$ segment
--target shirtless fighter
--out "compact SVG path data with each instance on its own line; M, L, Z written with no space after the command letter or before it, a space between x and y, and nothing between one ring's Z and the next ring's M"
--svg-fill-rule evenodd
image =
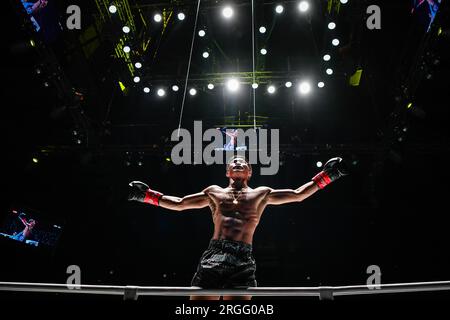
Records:
M276 190L269 187L262 187L252 188L247 185L252 173L252 168L243 157L235 156L227 163L226 176L229 180L229 186L225 188L215 185L209 186L201 192L180 198L166 195L150 189L145 183L134 181L129 184L131 189L128 199L162 207L168 209L178 211L203 208L209 206L211 210L214 227L214 232L208 248L203 254L191 283L192 286L209 289L257 287L255 275L256 267L252 252L252 243L253 235L266 205L278 205L302 201L334 181L347 174L343 160L339 158L333 158L326 163L322 171L313 177L311 181L296 189L280 189ZM192 296L190 300L219 300L219 296ZM244 299L250 299L251 296L240 297L224 296L223 300Z

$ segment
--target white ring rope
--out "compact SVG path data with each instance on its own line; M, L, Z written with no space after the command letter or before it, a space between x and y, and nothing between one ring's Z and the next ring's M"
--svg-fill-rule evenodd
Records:
M373 285L342 286L300 287L259 287L244 289L203 289L196 287L189 287L129 286L87 285L81 285L77 288L74 288L75 285L43 283L0 282L0 291L32 292L47 293L73 293L88 294L111 295L123 295L128 298L137 299L138 296L208 296L215 295L242 296L246 295L257 296L290 296L303 297L308 296L323 299L332 299L336 296L347 296L372 294L395 293L429 292L438 291L450 291L450 281L438 281L436 282L427 282L405 283Z

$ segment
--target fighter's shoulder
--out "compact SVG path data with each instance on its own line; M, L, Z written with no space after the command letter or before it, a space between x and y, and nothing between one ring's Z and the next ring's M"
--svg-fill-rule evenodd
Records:
M207 193L212 191L216 191L223 190L223 188L217 185L211 185L207 187L202 191L205 193Z
M265 186L260 186L254 189L255 192L264 193L266 194L272 191L273 189L269 187Z

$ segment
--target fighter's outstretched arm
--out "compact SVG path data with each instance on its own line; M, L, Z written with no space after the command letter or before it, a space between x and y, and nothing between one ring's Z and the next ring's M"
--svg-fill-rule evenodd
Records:
M348 174L342 158L333 158L326 163L322 171L311 179L313 180L296 189L283 189L279 190L269 189L267 196L267 204L272 205L277 205L295 202L299 202L309 197L332 182Z
M149 186L142 182L134 181L129 184L130 190L128 200L141 202L163 207L170 210L180 211L190 209L198 209L206 207L209 205L209 199L208 192L213 186L209 187L198 193L180 197L165 195L157 191L150 189Z
M180 197L168 196L166 195L162 196L159 202L159 206L171 210L180 211L190 209L198 209L206 207L209 205L209 198L207 194L204 189L204 191L198 193L185 196L181 198Z
M25 218L26 215L23 213L21 213L18 218L20 219L22 223L26 226L28 226L27 220Z
M320 189L315 182L311 181L296 189L270 189L267 195L267 205L278 205L295 202L300 202L304 200L316 192Z

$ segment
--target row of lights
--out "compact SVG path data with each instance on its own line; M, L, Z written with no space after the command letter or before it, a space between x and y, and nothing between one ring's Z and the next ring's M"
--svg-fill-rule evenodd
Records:
M333 30L336 29L337 26L335 22L331 21L332 22L329 22L327 26L329 30ZM341 41L337 38L333 38L331 42L331 44L335 47L339 46L340 42ZM323 60L328 63L331 59L331 55L327 53L323 56ZM327 68L326 70L326 74L328 75L332 75L334 72L332 68ZM348 2L348 0L340 0L340 3L343 4L347 4Z
M222 14L224 18L228 19L232 18L234 14L234 9L230 6L226 6L226 7L222 9ZM308 11L310 6L308 1L303 0L305 1L300 1L298 5L298 10L303 13L307 12ZM275 8L275 12L278 14L282 14L284 11L284 7L281 5L277 5ZM112 4L109 7L109 12L113 14L115 14L118 10L116 5ZM160 13L156 13L153 18L155 22L159 22L158 23L162 21L162 16ZM185 20L186 16L182 11L177 14L177 18L181 21ZM344 4L348 3L348 0L340 0L341 3Z
M310 93L312 89L312 85L307 81L303 81L298 84L298 90L301 95L305 95ZM236 79L229 79L226 84L227 89L231 92L237 92L240 87L240 82ZM166 90L162 88L158 88L155 93L160 97L166 96ZM270 85L266 87L269 94L274 94L277 89L275 85ZM191 96L195 96L197 93L197 89L192 88L188 91ZM288 80L285 84L285 88L291 88L294 84ZM209 90L213 90L215 88L214 84L210 83L206 86ZM178 85L172 85L172 91L176 92L180 89ZM325 82L318 82L317 86L322 89L325 85ZM143 90L146 93L150 93L150 87L144 87ZM252 84L252 89L256 89L260 86L256 83Z
M233 16L234 12L231 6L226 6L222 11L223 16L227 19L229 19ZM301 1L298 6L299 11L304 12L308 11L309 7L309 1ZM278 5L274 8L276 13L280 14L284 12L284 8L282 5ZM337 27L335 22L330 22L328 25L328 29L333 30ZM162 16L158 13L159 14L155 14L154 19L156 22L160 22L162 20ZM332 40L332 46L338 46L340 43L339 39L336 38ZM113 13L117 12L117 6L111 5L109 9L110 12ZM199 37L203 37L207 34L205 30L201 29L198 33ZM325 54L322 59L327 62L331 60L331 55ZM132 49L127 45L123 47L124 53L129 53ZM177 15L179 20L184 20L186 16L181 12ZM124 26L122 30L124 33L128 33L132 30L127 26ZM333 75L333 68L327 68L326 71L327 75ZM263 55L266 55L268 53L266 48L262 48L259 52ZM206 51L202 53L202 57L206 59L211 55ZM263 26L261 26L258 31L262 34L266 32L266 28ZM138 69L142 68L142 63L136 61L135 66ZM135 83L139 83L141 79L138 75L133 79ZM196 95L196 90L191 88L190 93L192 95ZM325 87L323 82L319 82L319 88ZM149 93L150 89L148 87L144 88L144 92ZM269 93L272 93L273 89L270 85L268 88ZM349 0L341 0L341 4L346 4ZM259 86L256 83L251 86L255 89ZM163 91L159 91L163 97L164 94ZM214 85L210 84L209 83L208 88Z

